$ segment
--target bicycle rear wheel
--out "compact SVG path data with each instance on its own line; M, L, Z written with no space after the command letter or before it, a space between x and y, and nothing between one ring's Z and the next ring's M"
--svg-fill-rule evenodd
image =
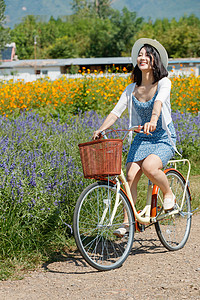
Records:
M116 199L116 187L113 183L105 181L93 183L83 191L78 200L75 208L73 224L74 228L74 235L77 246L82 255L91 266L99 270L104 271L120 267L126 259L132 247L134 236L135 225L133 212L131 206L127 197L121 189L119 193L119 200L113 220L111 221L112 214ZM128 222L129 232L122 237L116 237L113 233L124 221L124 209L128 216Z
M160 220L155 223L156 232L161 242L167 249L172 251L177 250L183 248L188 239L190 231L191 225L191 200L189 188L187 187L185 195L183 202L183 206L179 213L168 216ZM184 191L185 184L185 180L183 176L177 171L173 169L169 169L166 173L171 189L175 196L176 200L175 209L180 209ZM157 215L163 213L163 198L162 193L159 188L157 196Z

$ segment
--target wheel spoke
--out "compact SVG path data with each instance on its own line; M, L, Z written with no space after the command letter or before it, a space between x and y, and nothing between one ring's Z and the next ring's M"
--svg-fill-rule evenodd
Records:
M77 245L81 253L88 263L99 270L107 270L119 267L127 257L132 246L134 234L134 218L130 203L125 194L120 190L120 199L111 225L110 223L116 198L116 189L112 183L109 183L109 187L106 183L101 182L99 183L94 183L83 192L77 203L74 214L74 234ZM121 238L117 237L113 233L117 228L123 224L124 220L124 210L126 210L128 217L129 234Z
M179 213L168 215L155 223L156 230L159 238L163 245L169 250L177 250L182 248L185 244L188 238L190 232L191 222L191 210L189 190L187 189L186 191L182 209ZM175 170L170 170L166 173L169 183L170 187L176 198L176 209L180 210L181 205L183 197L185 184L184 178ZM163 197L159 189L157 200L157 215L162 213L158 207L161 207L163 203Z

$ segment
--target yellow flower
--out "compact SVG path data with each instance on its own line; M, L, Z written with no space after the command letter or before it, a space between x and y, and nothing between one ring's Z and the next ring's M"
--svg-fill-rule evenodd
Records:
M95 76L93 77L69 78L63 77L54 81L46 80L38 80L31 82L17 81L19 82L8 81L0 82L0 111L8 115L13 111L26 108L26 110L46 108L45 106L51 107L54 109L61 107L64 103L65 107L73 105L76 101L77 97L80 99L84 94L87 98L87 105L91 99L93 101L95 110L95 102L101 104L105 103L105 107L107 107L107 111L113 107L113 103L116 103L127 85L131 82L130 77L124 78L115 75L111 77L99 77ZM200 76L196 77L193 75L186 77L171 77L170 79L172 83L171 96L171 100L172 110L185 110L197 113L200 108ZM89 69L82 71L78 71L85 76ZM111 68L107 71L111 73ZM98 72L103 75L103 71ZM125 67L122 71L126 72Z

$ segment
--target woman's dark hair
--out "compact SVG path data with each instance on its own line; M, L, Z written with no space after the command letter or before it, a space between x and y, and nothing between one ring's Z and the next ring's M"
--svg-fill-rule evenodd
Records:
M145 48L147 55L150 59L150 63L152 67L154 80L152 84L156 83L157 82L164 77L166 77L168 76L168 72L163 65L159 54L157 50L152 46L148 44L144 44L140 50L143 48ZM131 78L133 82L137 82L136 83L139 87L141 85L142 77L142 73L138 66L139 65L136 65L131 74ZM153 63L152 60L152 56L153 58Z

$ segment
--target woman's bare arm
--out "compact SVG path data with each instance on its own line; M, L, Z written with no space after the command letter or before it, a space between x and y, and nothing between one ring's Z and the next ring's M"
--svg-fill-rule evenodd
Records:
M107 129L113 125L116 121L118 118L115 114L111 113L106 117L106 118L103 123L98 130L96 130L93 134L93 139L97 139L100 135L101 131L103 131Z
M151 132L156 130L157 122L160 115L162 106L162 102L158 100L154 102L154 104L153 108L150 122L145 123L144 126L144 133L148 135L150 131L151 131Z

